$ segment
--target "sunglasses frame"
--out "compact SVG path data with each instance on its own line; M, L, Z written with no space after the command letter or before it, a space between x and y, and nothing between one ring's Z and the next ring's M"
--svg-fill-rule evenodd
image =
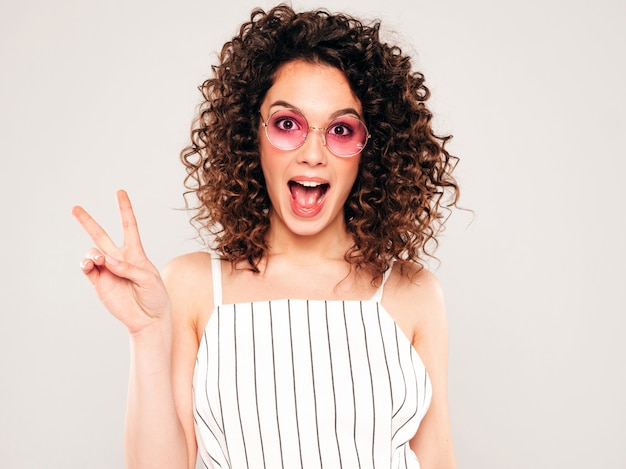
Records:
M310 126L305 116L300 112L293 109L286 109L288 110L302 117L306 125L306 133L304 138L300 144L292 148L282 148L272 141L268 131L269 123L274 115L285 110L285 109L279 109L271 114L268 118L267 123L264 119L260 111L259 112L261 123L265 129L265 133L268 140L275 148L285 151L290 151L298 149L306 142L311 130L315 130L320 131L323 144L334 155L341 158L351 158L361 153L366 146L371 136L364 122L356 116L352 114L344 114L331 119L326 127L320 127ZM362 147L355 153L344 155L337 154L327 143L326 138L326 132L330 126L331 127L334 122L345 116L349 116L360 122L365 131L366 137Z

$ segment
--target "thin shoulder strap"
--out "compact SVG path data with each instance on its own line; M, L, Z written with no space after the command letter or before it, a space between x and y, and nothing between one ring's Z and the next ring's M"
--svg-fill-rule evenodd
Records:
M222 304L222 282L221 265L221 261L219 257L211 257L212 276L213 292L213 308L215 309Z
M380 303L382 300L383 293L384 287L390 275L393 268L393 262L385 272L384 271L383 278L381 284L376 291L372 297L372 300Z

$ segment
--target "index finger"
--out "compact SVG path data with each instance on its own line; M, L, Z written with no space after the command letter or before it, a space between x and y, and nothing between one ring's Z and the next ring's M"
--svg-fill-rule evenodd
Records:
M84 229L99 249L105 253L110 253L117 247L111 239L106 232L93 218L89 213L80 206L76 206L72 208L71 213Z

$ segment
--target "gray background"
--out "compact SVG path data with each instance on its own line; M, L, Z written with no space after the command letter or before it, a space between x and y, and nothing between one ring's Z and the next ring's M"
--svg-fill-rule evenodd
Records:
M407 52L413 51L432 91L437 130L456 136L449 148L462 159L457 173L463 189L462 203L476 213L455 212L438 251L441 263L432 265L446 289L450 329L450 402L459 468L626 468L625 301L624 195L621 183L625 169L623 139L626 129L626 3L619 1L436 1L377 0L333 1L326 5L367 18L380 17ZM4 468L122 468L122 435L128 366L127 332L100 305L77 265L91 243L68 213L73 204L83 204L119 239L114 191L127 188L135 205L147 251L159 268L174 256L199 248L181 205L183 169L178 160L199 96L196 87L207 77L216 52L255 6L272 6L268 1L210 2L206 0L153 1L35 0L20 2L0 0L0 211L2 215L0 345L0 466ZM320 6L321 2L297 1L295 7Z

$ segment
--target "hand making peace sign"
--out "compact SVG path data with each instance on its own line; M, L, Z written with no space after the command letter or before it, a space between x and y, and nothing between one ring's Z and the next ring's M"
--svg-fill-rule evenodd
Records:
M134 213L126 191L117 191L117 197L123 230L123 244L118 248L103 228L80 206L73 207L72 213L97 246L88 251L81 263L81 268L94 287L100 299L107 309L126 326L131 333L137 333L169 316L170 308L169 297L158 271L148 259L142 246Z

